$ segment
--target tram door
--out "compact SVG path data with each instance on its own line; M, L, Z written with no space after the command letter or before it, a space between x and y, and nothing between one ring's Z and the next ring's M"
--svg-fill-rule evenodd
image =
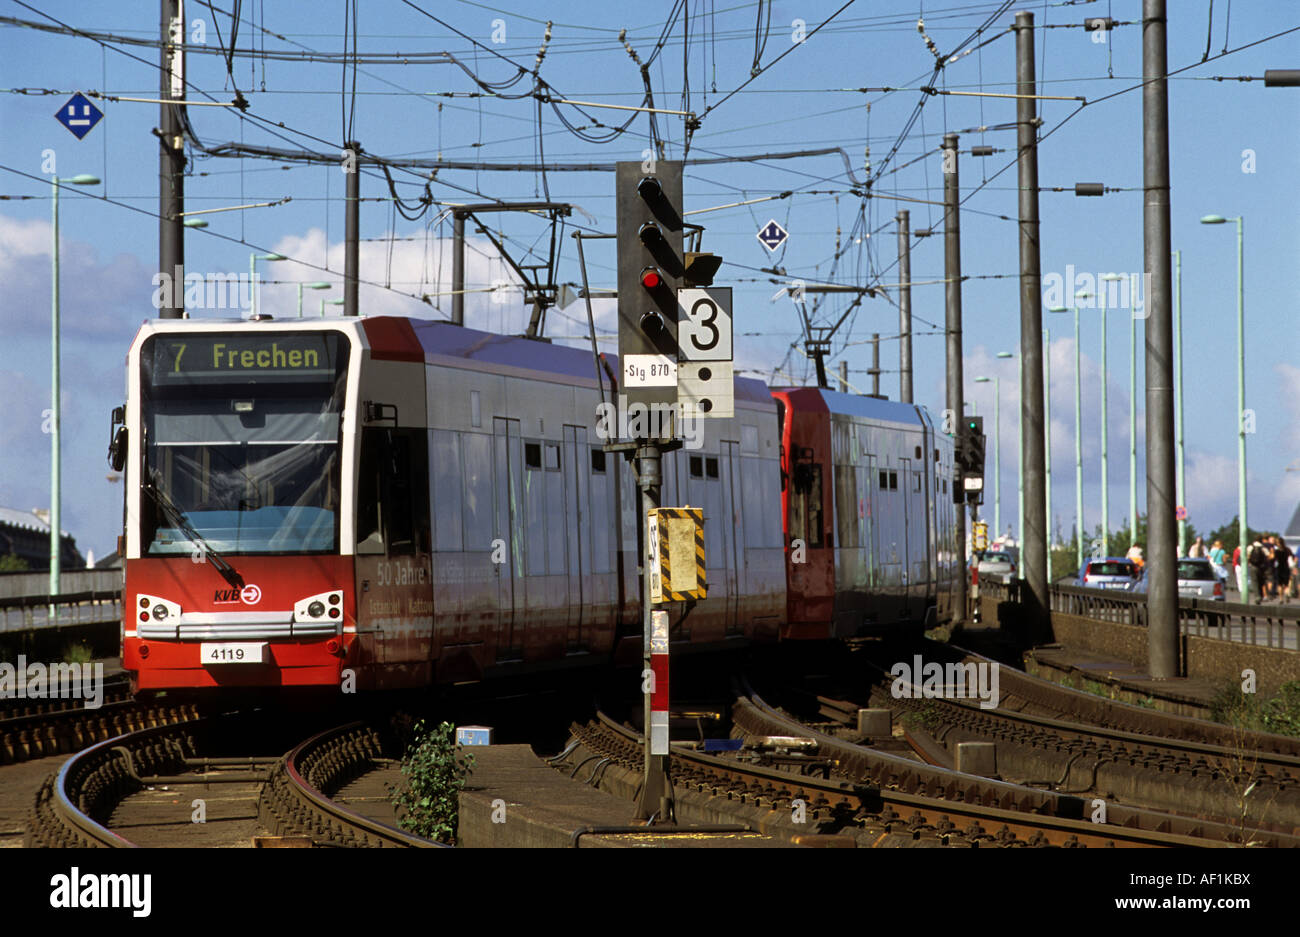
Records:
M589 476L590 459L587 444L587 428L578 426L564 425L564 449L561 465L563 475L565 528L567 532L567 590L568 612L566 632L566 651L573 652L587 650L583 638L584 613L593 593L590 581L592 567L590 526L591 522Z
M900 460L900 469L898 473L902 510L902 539L903 545L901 569L902 573L902 602L900 612L900 618L910 618L911 599L914 589L913 579L915 570L912 561L912 551L916 546L912 530L913 516L917 508L913 502L911 460L904 458Z
M523 640L521 632L517 634L517 602L522 603L524 597L521 579L524 571L524 555L522 487L522 444L519 420L495 417L493 422L494 434L495 537L504 542L505 562L494 564L498 587L497 659L506 660L522 657Z

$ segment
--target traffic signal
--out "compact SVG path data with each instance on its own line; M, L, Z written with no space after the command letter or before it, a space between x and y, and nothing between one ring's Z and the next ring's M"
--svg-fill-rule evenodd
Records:
M966 469L969 474L983 476L984 472L985 448L985 436L983 430L983 418L979 416L966 417L967 434L966 455Z
M616 191L618 266L619 352L624 361L630 355L655 355L677 360L677 296L685 270L682 207L682 162L660 160L645 164L634 160L616 164ZM637 392L638 399L661 397L666 400L676 400L676 388L656 387Z

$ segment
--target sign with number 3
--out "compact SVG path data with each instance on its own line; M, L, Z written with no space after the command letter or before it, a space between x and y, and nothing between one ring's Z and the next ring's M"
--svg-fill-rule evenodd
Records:
M733 359L732 292L731 287L712 287L708 288L686 288L678 290L678 336L679 356L681 361L729 361Z

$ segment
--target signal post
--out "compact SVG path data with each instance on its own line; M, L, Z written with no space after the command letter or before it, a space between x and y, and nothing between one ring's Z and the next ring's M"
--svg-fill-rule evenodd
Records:
M733 382L730 290L707 290L720 260L712 255L685 252L681 161L617 162L616 177L619 353L621 374L620 408L640 405L661 417L645 421L645 437L605 446L635 459L640 494L642 554L640 564L642 604L645 771L636 817L669 822L674 814L669 791L668 670L669 618L667 603L705 597L702 511L660 507L662 454L682 447L676 419L733 416ZM672 421L664 426L663 413L672 412Z

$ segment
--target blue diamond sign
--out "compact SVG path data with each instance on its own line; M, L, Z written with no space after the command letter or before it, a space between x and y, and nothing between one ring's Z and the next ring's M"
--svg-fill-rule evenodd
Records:
M56 119L80 140L103 118L103 113L81 93L75 93L55 114Z
M770 219L765 226L756 233L757 237L770 252L774 252L788 239L788 233L775 219Z

